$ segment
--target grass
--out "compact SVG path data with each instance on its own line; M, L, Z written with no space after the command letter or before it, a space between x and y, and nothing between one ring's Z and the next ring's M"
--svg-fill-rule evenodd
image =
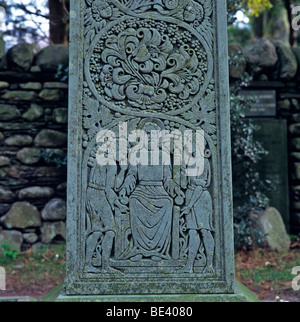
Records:
M20 297L28 296L36 299L40 299L54 287L64 280L65 276L65 244L57 244L49 247L45 247L39 250L29 250L25 252L18 253L16 257L10 256L8 251L5 255L0 256L0 266L5 268L6 274L6 291L0 291L0 297L22 296Z
M300 242L296 241L290 251L284 254L280 254L260 249L249 251L242 251L236 252L235 258L236 262L236 278L246 286L258 295L261 300L275 300L284 299L295 302L300 302L300 291L294 291L292 288L292 281L296 276L292 274L293 267L300 266Z

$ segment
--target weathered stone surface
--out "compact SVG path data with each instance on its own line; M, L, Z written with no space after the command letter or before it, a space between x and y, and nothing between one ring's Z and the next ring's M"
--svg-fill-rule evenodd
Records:
M260 39L247 46L246 47L244 52L247 59L252 69L256 72L258 72L265 69L273 69L278 61L278 57L275 46L272 43L272 42L267 39Z
M291 147L292 151L300 151L300 138L295 138L291 140Z
M0 88L1 90L4 89L8 88L10 85L9 83L4 81L0 81Z
M9 158L4 156L0 156L0 167L1 167L5 166L10 165L10 160Z
M59 193L63 193L66 192L67 188L67 182L64 182L60 184L56 187L56 189Z
M292 168L291 172L292 174L292 178L295 180L300 180L300 162L297 162L292 164Z
M294 78L296 74L298 67L297 59L296 58L290 46L279 40L275 40L271 42L274 44L279 58L280 66L279 68L280 70L278 74L279 78L285 80L290 80Z
M42 50L37 54L35 58L34 65L38 66L40 67L42 71L48 72L52 72L54 73L58 71L58 69L59 65L66 66L68 66L69 58L69 52L67 47L62 45L53 45L48 47L47 47Z
M39 97L43 99L43 100L50 101L59 101L63 99L63 92L59 89L45 89L40 92Z
M3 133L0 132L0 145L3 145L4 141L4 137Z
M278 109L282 111L289 111L291 108L291 103L289 99L284 99L286 100L282 100L278 101Z
M9 231L3 230L0 229L0 254L2 253L4 249L3 249L2 245L5 244L7 245L8 249L19 251L21 250L21 248L23 241L23 237L21 232L12 230Z
M21 122L17 122L12 121L8 122L0 122L0 130L5 131L19 131L32 130L32 125L31 123Z
M40 213L36 207L27 202L17 202L12 205L10 211L6 215L1 218L1 221L6 228L11 229L23 229L31 227L40 227L42 223Z
M8 121L13 120L19 117L20 115L20 114L16 106L5 104L0 104L0 121Z
M300 152L292 152L290 155L292 160L296 161L300 161Z
M295 135L299 135L300 133L300 123L296 123L298 124L294 124L290 125L289 130L290 134Z
M32 45L26 44L27 43L22 43L13 47L8 51L7 56L8 67L12 70L17 71L29 71L32 65L32 64L34 57L33 49Z
M37 148L23 148L22 150L18 151L16 158L22 163L27 165L31 165L35 164L39 162L41 158L41 150Z
M37 242L39 238L37 234L33 233L25 233L24 235L23 233L23 238L26 243L33 244Z
M69 174L69 206L68 213L70 220L69 233L68 284L66 290L68 295L140 294L142 289L146 294L215 293L234 293L234 269L233 260L230 153L229 104L226 9L224 1L146 1L101 1L102 10L95 10L95 1L73 1L73 12L70 18L77 17L71 24L75 30L71 33L70 100ZM178 129L179 135L198 129L205 142L204 170L202 175L187 179L186 165L130 166L120 173L120 160L113 166L100 166L96 159L98 147L97 138L100 129L111 130L119 140L118 123L127 122L126 136L134 129L146 130L147 134L153 130L161 131ZM80 20L83 8L86 13L85 20ZM49 242L50 238L44 238L43 242Z
M26 90L41 90L42 88L42 84L38 82L30 82L28 83L20 84L20 88Z
M243 48L237 43L229 43L229 48L228 46L229 52L230 63L229 66L229 71L230 77L235 78L239 78L245 73L247 65L247 62L243 52Z
M6 201L12 201L14 200L16 196L15 195L12 191L1 188L0 189L0 200L1 202Z
M5 144L9 146L15 146L19 147L28 146L32 144L33 140L33 139L31 136L27 135L15 135L10 137L5 140Z
M42 243L46 244L50 244L54 239L61 239L65 240L66 238L66 226L65 222L56 222L54 223L44 223L41 229L41 239Z
M44 84L44 89L68 89L68 85L67 83L59 82L47 82L45 83Z
M43 131L39 132L34 141L35 145L39 147L46 147L50 148L54 147L66 147L67 143L67 134L62 132L51 130L41 130Z
M30 70L31 73L41 73L42 71L40 67L41 66L32 66Z
M54 117L55 121L59 124L67 124L68 122L68 109L64 108L58 108L54 110Z
M271 250L281 252L286 252L289 250L291 242L280 214L275 208L270 207L263 212L254 214L250 217L256 229L266 236L267 245Z
M300 201L295 202L297 201L295 201L291 203L292 209L297 210L299 210L300 212Z
M55 198L48 202L46 206L44 208L41 213L43 219L47 221L62 221L66 219L66 203L63 199Z
M22 115L23 119L27 120L28 121L32 121L30 122L37 120L43 116L44 115L44 111L42 106L35 104L31 104L30 108Z
M19 199L21 200L34 199L51 198L54 194L55 193L54 189L53 189L49 187L44 187L34 186L36 187L31 187L25 188L19 191L18 196Z
M2 99L7 100L26 101L31 101L35 100L37 96L36 92L32 91L13 91L13 90L7 92L1 96Z
M50 178L64 176L65 174L65 170L61 168L52 167L48 167L20 166L13 166L5 168L4 167L4 171L11 177L16 179L37 178L45 178L49 177Z

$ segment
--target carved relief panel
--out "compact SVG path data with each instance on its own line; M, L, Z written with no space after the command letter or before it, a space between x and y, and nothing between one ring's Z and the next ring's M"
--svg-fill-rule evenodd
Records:
M229 116L227 77L227 58L225 1L196 0L82 0L73 2L71 13L70 109L68 207L68 294L87 294L230 293L233 289L233 272L231 206ZM202 167L200 172L190 174L189 156L194 161L198 144L185 145L183 150L176 150L176 142L194 141L198 133L202 144ZM157 156L152 152L155 143L163 150ZM158 141L153 139L154 134L160 134ZM148 163L142 163L142 152ZM170 151L164 160L163 151ZM170 148L164 150L165 142Z

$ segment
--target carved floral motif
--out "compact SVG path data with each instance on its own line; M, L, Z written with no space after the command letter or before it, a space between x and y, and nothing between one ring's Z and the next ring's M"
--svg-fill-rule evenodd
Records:
M130 21L122 26L128 28L116 27L122 31L116 35L114 28L106 40L101 39L95 50L91 60L90 69L91 77L100 95L104 95L106 100L121 101L127 100L130 107L142 109L167 111L186 106L199 91L204 82L207 69L207 59L206 54L198 40L193 38L187 31L180 30L177 26L161 22L156 29L153 21L139 20L134 23Z

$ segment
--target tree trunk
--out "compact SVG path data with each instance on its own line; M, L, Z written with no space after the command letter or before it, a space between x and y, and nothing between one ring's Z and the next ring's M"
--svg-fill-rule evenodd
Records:
M68 14L64 0L49 0L49 5L50 27L50 42L54 44L63 44L67 43L67 27L68 23L67 22Z

